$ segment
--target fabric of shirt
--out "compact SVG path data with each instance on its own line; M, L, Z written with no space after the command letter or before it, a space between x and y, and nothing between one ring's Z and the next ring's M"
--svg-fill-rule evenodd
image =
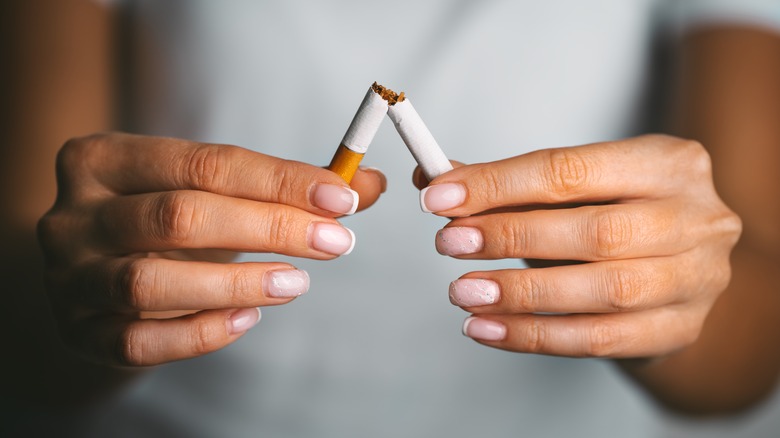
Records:
M175 1L123 1L133 49L124 75L131 79L128 126L135 132L238 145L271 155L323 165L328 163L371 82L405 91L449 158L467 163L493 161L539 149L618 139L652 129L650 114L659 102L657 45L671 24L681 29L731 20L780 28L780 12L773 1L687 1L675 6L658 0L435 1ZM748 423L688 423L666 417L607 361L546 357L500 351L477 344L459 333L466 313L448 302L448 284L468 271L524 267L519 260L461 261L438 255L433 244L435 234L448 220L420 212L418 190L409 182L415 164L389 121L383 123L362 164L383 169L389 181L388 190L371 209L340 221L356 233L354 253L331 261L316 261L265 254L243 255L243 260L283 260L310 272L311 291L287 305L263 309L263 320L234 345L204 357L157 367L121 394L86 414L79 436L253 437L436 436L629 437L693 436L756 436L778 427L778 415L758 415Z

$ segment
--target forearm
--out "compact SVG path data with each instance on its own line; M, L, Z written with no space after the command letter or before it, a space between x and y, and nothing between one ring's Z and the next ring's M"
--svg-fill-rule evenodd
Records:
M644 365L628 362L622 366L665 405L688 413L711 414L746 408L773 390L780 366L780 352L777 347L780 335L780 324L776 315L780 305L778 269L780 263L780 181L776 167L780 160L780 99L771 96L780 96L780 35L747 28L703 29L689 37L682 48L674 132L702 142L712 155L714 180L720 196L743 220L742 239L732 254L732 280L728 288L716 302L697 343L670 357Z
M3 243L1 280L5 293L0 312L0 329L4 353L1 394L53 403L83 398L99 388L105 388L127 373L85 365L60 345L43 287L43 265L35 237L35 225L39 217L52 205L55 195L54 159L59 146L70 137L111 128L111 17L94 2L73 0L58 2L24 1L3 2L3 16L7 21L3 26L4 79L2 83L2 115L0 175L0 239Z
M620 363L621 367L650 391L658 400L671 409L689 414L704 415L740 411L753 405L772 391L780 366L780 351L776 347L780 340L780 320L776 315L780 302L777 286L780 282L780 254L767 254L747 244L739 244L732 254L732 280L729 287L716 302L696 343L682 351L667 358L648 362L625 361Z

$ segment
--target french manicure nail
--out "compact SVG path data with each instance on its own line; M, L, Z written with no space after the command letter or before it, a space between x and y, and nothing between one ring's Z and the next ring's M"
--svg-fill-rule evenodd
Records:
M359 196L357 192L348 188L336 185L328 184L318 184L314 189L312 195L312 204L322 209L336 213L351 215L356 211L359 201Z
M454 208L462 204L466 198L466 189L462 184L456 183L444 183L426 187L420 193L420 204L423 211L427 213L443 211Z
M245 332L257 324L261 318L261 313L260 308L249 308L245 309L241 309L233 313L228 320L228 330L229 334L239 334Z
M480 229L469 227L449 227L441 230L437 233L435 243L437 251L443 255L454 256L470 254L478 252L482 250L484 245L484 240Z
M310 282L309 276L307 272L303 270L288 269L286 270L279 270L269 271L264 274L263 283L263 287L266 294L271 297L282 298L288 298L300 296L308 291Z
M449 289L449 296L450 300L454 305L466 307L471 306L479 306L497 303L500 293L499 285L495 281L482 279L459 279L451 283Z
M466 336L476 340L491 341L500 341L505 339L507 331L504 324L494 321L476 317L469 317L464 321L463 330L463 334Z
M347 255L353 250L355 243L355 235L350 229L336 224L324 223L313 223L310 235L310 244L312 248L323 252L335 255Z

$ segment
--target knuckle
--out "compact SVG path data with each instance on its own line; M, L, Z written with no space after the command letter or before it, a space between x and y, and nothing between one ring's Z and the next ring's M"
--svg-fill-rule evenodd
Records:
M198 189L209 191L217 187L226 179L229 172L229 166L230 160L226 155L231 154L233 150L232 146L205 144L197 147L193 149L184 161L184 166L183 177L188 180L182 182L184 187L191 186Z
M258 283L258 276L251 270L243 268L239 268L232 271L229 276L228 281L229 298L231 304L241 306L254 304L257 298L260 287Z
M500 205L504 202L502 198L513 190L511 181L507 180L507 174L504 172L499 173L494 166L487 165L480 167L476 173L474 180L479 182L479 184L469 189L477 192L475 194L484 200L487 205Z
M124 267L124 271L120 277L120 286L118 291L124 299L126 305L135 310L154 310L155 306L155 286L157 273L153 263L143 259L138 259L129 263Z
M712 172L712 163L711 158L705 147L700 142L693 140L684 140L681 149L687 163L692 174L699 176L709 176Z
M727 257L724 260L717 264L711 272L713 286L718 293L723 292L727 287L731 280L732 273L731 266Z
M302 175L309 175L311 170L307 171L301 169L302 164L292 161L284 160L280 160L272 165L271 169L266 174L267 178L265 181L265 192L271 196L275 196L277 201L284 203L288 203L294 197L292 192L301 186Z
M546 327L538 317L530 317L528 325L526 329L526 350L530 353L543 353L546 345Z
M62 146L58 152L56 162L64 165L68 168L73 164L83 163L86 159L95 142L99 138L96 136L92 136L88 137L76 137L68 139Z
M66 214L57 212L53 209L39 219L36 225L36 235L38 244L42 251L46 266L54 266L61 263L67 264L72 261L72 257L67 254L69 245L66 243L68 222Z
M609 357L614 355L618 350L620 343L620 329L618 325L604 320L599 320L591 326L589 340L586 352L586 355L592 357Z
M562 195L566 197L580 193L588 184L591 179L594 170L592 165L582 153L570 148L565 148L561 149L553 149L548 152L548 162L546 176L547 182L552 194Z
M209 321L197 318L195 318L192 323L190 338L190 343L193 355L198 356L211 352L219 348L221 337L219 332L214 325L209 323Z
M608 307L614 311L623 312L635 310L642 307L645 302L643 291L643 286L646 284L641 275L636 271L623 268L617 268L608 271L607 276L607 285Z
M634 227L632 219L629 215L615 211L608 211L599 211L594 214L592 231L594 235L593 240L594 244L593 251L593 256L598 259L610 259L619 257L627 252L633 239Z
M740 217L724 205L723 208L726 211L716 219L716 230L723 236L730 247L734 247L742 234L743 224Z
M287 208L274 208L269 211L264 221L266 233L266 237L269 245L275 248L289 245L294 237L295 231L293 215Z
M130 325L123 330L117 338L114 355L118 364L122 366L129 366L131 367L149 365L145 363L145 354L140 334L137 329Z
M509 222L505 222L501 228L503 229L501 242L503 247L503 256L508 257L525 257L530 255L529 250L529 243L531 241L529 228L522 222L513 223Z
M108 135L103 133L99 133L86 136L70 138L64 143L58 152L55 161L57 174L61 181L67 181L82 173L90 164L93 154L104 146Z
M703 331L705 322L705 316L701 316L694 319L689 330L684 330L679 336L680 348L686 347L692 345L697 342Z
M541 285L539 279L528 271L522 272L517 281L518 293L516 299L519 311L532 313L541 308Z
M56 237L61 229L61 224L57 215L52 212L48 212L38 220L36 227L36 231L38 242L43 248L45 250L49 249L56 240Z
M157 232L157 238L162 241L174 244L180 244L186 242L190 238L202 221L200 209L195 195L179 191L165 193L158 198L158 204L156 210L156 218L157 222L156 226L151 228Z

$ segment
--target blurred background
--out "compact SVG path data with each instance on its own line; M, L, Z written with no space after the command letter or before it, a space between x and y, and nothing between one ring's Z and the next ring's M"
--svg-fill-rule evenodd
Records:
M3 87L25 105L2 116L9 126L31 114L63 121L64 128L37 124L39 140L61 144L65 138L50 138L83 126L238 145L271 155L322 165L327 164L371 82L405 91L449 157L467 163L492 161L541 148L584 144L666 129L674 45L687 33L700 27L734 22L771 28L775 24L747 2L673 2L657 0L535 1L288 1L122 0L101 2L32 2L32 23L7 22L5 39L18 27L34 26L39 51L24 56L71 59L85 79L60 102L46 97L57 85L58 71L37 71L42 85L32 97L14 89L14 63L3 63ZM664 413L608 361L512 354L483 347L459 334L465 313L448 303L447 284L470 270L522 268L522 261L459 261L438 255L433 245L435 232L447 221L421 212L410 175L416 165L388 121L381 128L363 163L384 170L390 186L374 208L341 221L358 235L354 253L328 262L245 254L244 260L284 260L310 272L311 292L289 305L264 309L261 323L235 344L206 357L155 367L124 388L82 409L54 409L8 401L6 426L11 434L57 432L57 436L375 436L770 437L780 431L780 400L776 396L754 411L732 418L693 420ZM103 14L106 38L82 46L79 40L47 40L47 26L64 26L66 36L83 30L65 23ZM34 199L8 221L24 222L51 203L50 199ZM111 103L96 122L79 105L109 95ZM5 163L3 184L19 185L30 176L14 174L13 163ZM6 378L38 368L19 368L13 355L5 357ZM110 54L110 65L90 63L86 49ZM34 358L35 346L17 339L8 341ZM28 317L6 308L7 325ZM74 113L48 114L46 106L55 104ZM50 175L37 182L54 186ZM2 147L25 144L18 138ZM62 13L65 3L75 14Z

